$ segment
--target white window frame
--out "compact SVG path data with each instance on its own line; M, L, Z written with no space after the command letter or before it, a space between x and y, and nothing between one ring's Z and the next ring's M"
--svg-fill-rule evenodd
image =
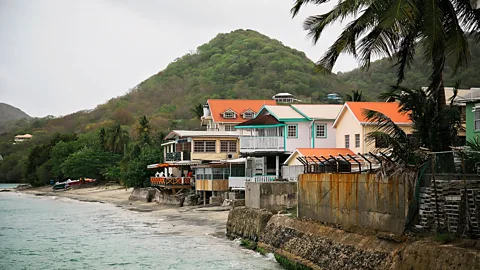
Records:
M248 111L243 113L243 118L246 119L253 119L255 117L255 113L252 111Z
M237 125L225 125L225 131L235 131L235 126Z
M474 130L476 131L480 131L480 103L478 108L475 108L474 115Z
M355 148L360 148L361 139L360 138L360 134L356 134L354 135L355 137Z
M236 113L232 111L229 110L229 111L224 112L223 114L223 118L226 119L235 119L236 117Z
M316 138L327 138L327 124L316 124L315 130L315 134ZM323 127L323 130L319 129L319 127ZM321 132L323 132L323 135L321 135Z
M349 134L348 134L344 136L345 138L345 148L350 148L350 138Z

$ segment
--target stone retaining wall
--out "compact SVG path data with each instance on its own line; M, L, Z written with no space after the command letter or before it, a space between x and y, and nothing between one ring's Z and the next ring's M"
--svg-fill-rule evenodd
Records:
M348 232L318 223L313 221L290 218L284 215L274 215L266 210L241 207L232 209L229 215L227 223L227 237L232 238L247 238L258 242L258 246L270 252L281 255L291 261L304 265L313 269L378 269L395 270L428 269L480 269L480 251L476 249L469 249L451 245L444 245L434 242L422 241L408 242L400 242L406 238L394 238L395 241L387 240L385 236L367 235Z
M268 222L273 215L272 213L264 209L254 209L242 207L236 207L231 210L228 217L227 224L227 237L231 239L238 238L238 237L245 238L252 240L257 241L260 236L260 234L265 228Z
M152 188L134 188L128 200L135 201L150 202L154 199L156 191L156 189Z
M397 243L391 242L379 239L374 236L366 236L347 232L313 222L299 220L280 215L275 215L269 221L259 240L262 246L268 250L278 253L292 260L311 267L316 266L322 269L387 269L392 260L391 254L401 246Z

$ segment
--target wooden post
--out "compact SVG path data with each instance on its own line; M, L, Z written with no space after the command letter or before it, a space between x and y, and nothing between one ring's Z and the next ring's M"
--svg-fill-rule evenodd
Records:
M206 205L206 191L204 188L203 197L204 205Z
M435 176L435 161L436 157L434 153L431 153L432 157L431 160L432 178L434 189L435 202L436 212L436 219L437 227L436 231L437 233L440 228L439 219L440 212L439 211L438 200L436 183Z

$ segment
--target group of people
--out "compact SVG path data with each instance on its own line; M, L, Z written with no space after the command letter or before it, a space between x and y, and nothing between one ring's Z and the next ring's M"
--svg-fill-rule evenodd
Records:
M165 173L163 171L159 172L158 171L155 173L155 177L165 177ZM188 170L187 175L187 177L193 177L193 172L190 170ZM169 176L167 177L177 177L171 173L167 175ZM182 170L182 172L181 177L185 177L185 175Z

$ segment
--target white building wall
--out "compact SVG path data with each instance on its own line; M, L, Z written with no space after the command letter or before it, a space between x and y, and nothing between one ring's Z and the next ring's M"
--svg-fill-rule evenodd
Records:
M310 148L311 146L311 130L310 128L311 122L289 122L288 125L298 125L297 133L298 137L296 138L288 138L287 136L286 142L286 151L289 152L293 152L298 148ZM285 126L286 133L285 134L287 135L287 126Z
M314 143L314 148L335 148L336 146L336 131L333 127L333 122L317 121L315 121L315 125L312 127L313 129ZM327 137L325 138L317 138L316 135L316 124L326 124L327 126Z

